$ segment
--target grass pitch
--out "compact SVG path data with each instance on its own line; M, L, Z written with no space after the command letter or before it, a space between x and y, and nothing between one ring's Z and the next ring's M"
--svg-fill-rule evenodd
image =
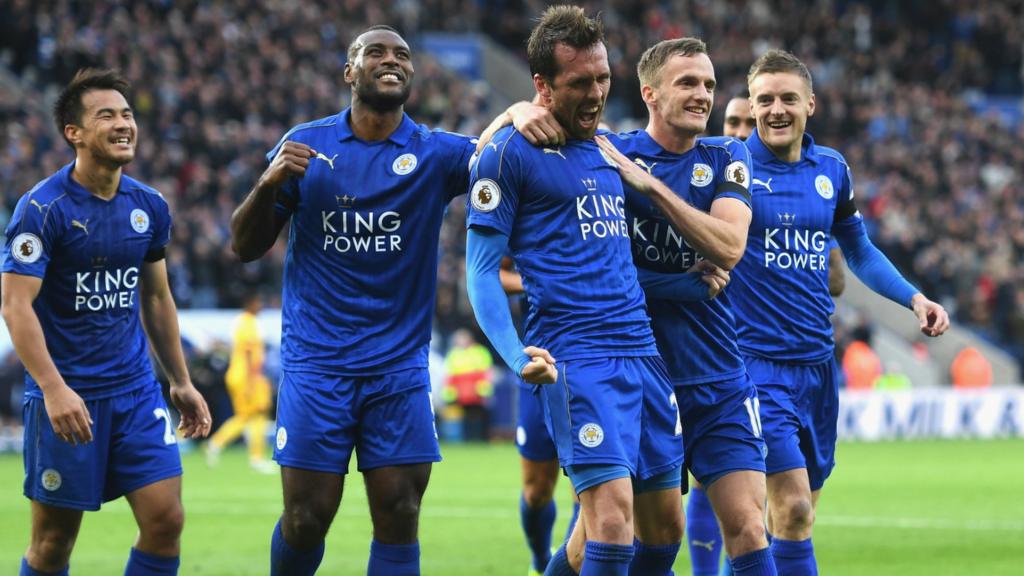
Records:
M845 443L838 446L838 466L822 495L814 539L822 575L1020 575L1024 567L1024 440L860 444ZM510 444L442 446L445 461L435 466L421 521L422 568L425 575L498 575L521 576L527 572L528 554L518 523L518 453ZM207 468L200 453L185 454L184 499L187 517L182 556L181 575L232 576L267 574L270 533L282 506L278 479L249 470L243 450L226 451L218 468ZM136 529L124 499L107 504L101 512L86 514L71 565L73 575L121 575ZM327 550L320 575L364 574L371 533L361 476L351 475L341 508L328 537ZM0 573L15 573L29 536L29 503L21 496L22 468L20 456L1 455L0 466ZM563 534L570 505L566 482L559 485L559 515L554 534ZM675 567L680 576L689 574L688 554L684 548Z

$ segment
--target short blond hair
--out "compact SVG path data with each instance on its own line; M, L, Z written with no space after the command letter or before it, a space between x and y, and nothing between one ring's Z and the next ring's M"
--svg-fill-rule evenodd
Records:
M641 85L657 87L660 82L660 72L668 60L673 56L682 56L687 57L699 54L707 54L707 47L704 41L690 37L662 41L647 49L640 58L637 67L637 72Z

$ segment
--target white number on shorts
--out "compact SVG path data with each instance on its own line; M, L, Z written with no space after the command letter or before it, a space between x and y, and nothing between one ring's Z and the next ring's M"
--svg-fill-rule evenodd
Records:
M670 404L675 410L676 416L676 420L675 435L678 436L682 434L682 429L679 410L676 396L673 392L670 396Z
M744 406L745 406L749 416L752 429L755 436L759 438L762 436L762 431L759 413L759 399L755 397L753 400L749 397L744 400Z
M176 438L171 425L171 419L166 409L162 408L157 408L153 410L154 416L158 419L163 419L165 424L164 435L164 441L165 445L176 444Z

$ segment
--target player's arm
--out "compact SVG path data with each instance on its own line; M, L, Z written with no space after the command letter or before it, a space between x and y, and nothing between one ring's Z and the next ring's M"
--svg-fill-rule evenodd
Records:
M518 102L510 106L495 118L481 134L476 148L479 154L491 140L496 132L502 128L511 124L525 137L530 144L537 146L549 145L558 146L565 144L566 138L564 130L549 110L538 104L539 94L532 102Z
M836 209L832 231L850 268L862 282L877 293L912 310L917 317L923 334L934 337L943 334L950 326L948 315L942 306L928 299L904 278L886 256L870 241L862 218L856 208L852 192L852 182L848 170L846 182Z
M91 420L85 401L65 383L48 351L41 325L32 304L41 289L43 278L13 273L3 273L0 279L0 294L2 298L2 313L17 355L43 393L46 411L54 430L58 437L72 444L85 443L92 441Z
M478 227L469 227L467 234L467 287L469 298L479 325L507 365L526 382L533 384L549 384L557 381L557 370L554 359L547 350L531 346L525 348L516 331L508 305L508 301L502 286L499 273L501 260L508 248L508 236L494 230Z
M502 258L499 270L500 281L504 292L508 295L517 295L521 294L525 291L522 282L521 275L515 270L513 260L506 256Z
M846 283L844 262L842 252L835 240L830 241L829 260L829 273L828 282L830 295L837 299L844 291Z
M686 273L680 274L661 273L637 267L637 273L638 281L647 296L655 299L688 302L705 301L715 298L727 285L730 280L729 272L715 266L706 260L702 260L689 269Z
M231 216L230 225L232 236L231 246L233 251L244 262L255 260L267 252L274 244L286 220L276 212L275 205L279 200L280 190L293 178L301 178L317 152L307 145L299 142L285 141L281 146L268 167L260 177L254 187Z
M165 262L161 255L160 260L143 262L142 273L140 309L143 327L156 356L169 380L171 399L181 414L179 429L189 438L206 437L210 431L211 421L207 404L192 383L188 373L181 345L176 306L169 286Z
M752 217L750 207L740 199L728 197L720 197L713 202L710 213L706 213L690 205L660 180L629 160L605 136L597 136L596 140L601 148L617 165L624 182L645 196L649 197L674 227L697 252L720 268L730 270L739 262L745 251L748 228Z

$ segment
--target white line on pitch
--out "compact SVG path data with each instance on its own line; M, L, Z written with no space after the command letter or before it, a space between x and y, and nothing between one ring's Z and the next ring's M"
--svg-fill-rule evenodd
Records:
M844 516L819 515L815 521L815 525L828 526L915 529L958 530L983 531L1024 531L1024 522L1008 520L1004 521L996 520L968 520L946 519L916 518Z

